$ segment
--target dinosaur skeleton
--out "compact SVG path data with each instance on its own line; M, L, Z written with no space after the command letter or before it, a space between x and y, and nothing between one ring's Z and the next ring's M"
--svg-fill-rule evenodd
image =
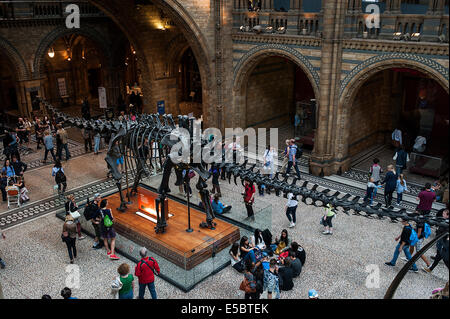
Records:
M151 169L162 168L163 172L162 180L158 190L160 204L170 192L169 179L173 168L177 177L175 185L181 185L183 181L182 170L193 169L199 176L196 186L201 198L206 215L206 222L199 226L214 229L215 224L213 220L215 216L211 206L209 193L206 182L211 175L206 169L205 163L194 163L191 156L188 162L175 164L170 153L173 146L180 141L188 145L192 151L196 142L192 139L193 123L194 119L186 116L178 116L178 126L190 131L191 140L183 141L182 136L173 134L177 127L171 115L145 114L138 116L137 121L130 121L92 120L88 121L77 117L72 117L57 111L49 104L43 101L48 111L67 123L74 125L79 128L89 129L111 137L106 158L110 172L115 180L120 193L121 203L119 210L126 210L126 202L123 196L121 183L122 175L117 168L117 159L123 156L126 164L134 174L134 181L130 195L137 192L137 187L142 177L150 175ZM355 215L363 216L369 218L389 218L393 223L403 219L410 221L425 221L431 226L441 226L448 227L449 221L442 218L430 215L422 216L414 212L407 212L404 208L396 212L392 207L382 207L381 202L374 206L359 202L361 197L357 196L350 200L351 194L342 195L339 191L333 191L329 189L318 191L319 185L315 184L310 188L307 187L309 182L305 181L300 185L296 185L299 179L295 178L289 182L289 175L281 179L278 172L273 178L261 173L255 164L249 164L247 159L241 164L226 160L226 154L222 153L222 162L213 165L224 170L229 183L233 176L236 186L238 177L242 183L246 180L259 186L264 185L267 191L275 191L276 196L282 195L287 198L288 192L300 197L303 203L320 207L330 204L334 210L339 210L348 215L350 210ZM164 214L160 214L160 208L156 204L157 218L156 232L164 232L167 225ZM215 148L206 140L201 138L200 146L202 151ZM162 148L154 148L157 144L162 144Z

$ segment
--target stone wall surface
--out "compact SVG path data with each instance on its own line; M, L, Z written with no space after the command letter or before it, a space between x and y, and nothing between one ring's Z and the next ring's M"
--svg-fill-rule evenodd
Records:
M203 114L205 125L222 128L252 125L282 125L281 121L269 121L274 113L283 114L288 107L283 104L274 109L275 101L280 101L285 94L291 96L292 72L271 72L259 76L251 75L259 68L264 68L265 58L280 57L298 66L304 71L312 85L318 107L318 126L311 163L311 172L315 174L331 174L349 167L351 157L358 150L368 146L368 142L353 143L379 130L381 125L392 126L385 121L367 123L361 131L353 123L363 126L362 116L367 106L364 102L369 99L379 106L380 114L388 113L380 90L387 90L371 84L380 80L384 70L391 68L412 68L435 80L448 92L449 88L449 74L448 44L437 41L437 34L445 23L448 28L448 14L442 13L442 8L419 15L410 16L416 21L425 20L423 42L395 41L387 33L394 31L391 25L406 20L396 8L383 12L383 27L379 38L365 37L354 26L363 19L360 6L349 8L347 0L323 0L320 12L310 14L296 8L286 13L276 12L265 6L261 12L248 12L233 1L221 0L158 0L137 2L130 0L94 0L89 1L104 13L103 17L87 19L83 32L94 37L96 33L108 35L102 40L102 46L112 48L119 29L123 33L137 51L138 64L144 96L144 111L155 112L157 101L165 100L166 112L177 113L179 109L177 71L181 56L188 47L192 49L200 70L202 85ZM58 26L50 19L29 23L4 21L0 20L0 49L16 70L18 98L21 112L29 111L31 101L25 90L40 81L39 55ZM265 27L274 18L288 20L286 34L239 32L239 26L246 21L258 21L258 16ZM308 19L314 20L314 30L305 34L298 27ZM367 89L369 93L358 93Z

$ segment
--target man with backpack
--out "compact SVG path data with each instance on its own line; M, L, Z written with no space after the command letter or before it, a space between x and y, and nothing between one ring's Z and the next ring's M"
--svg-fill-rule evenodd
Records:
M385 262L385 265L390 266L395 266L396 262L401 251L403 250L408 261L411 259L411 254L409 250L409 246L413 246L417 244L418 238L417 234L415 231L406 219L402 217L402 225L404 226L401 235L395 238L395 241L400 241L396 247L394 252L393 259L389 262ZM418 272L418 268L417 268L416 264L413 264L410 270L416 273Z
M418 222L416 224L416 231L418 238L418 240L415 246L411 245L410 248L410 253L412 256L414 252L414 248L416 248L416 252L420 251L421 250L423 245L424 239L428 238L431 234L431 229L429 225L421 218L420 218ZM421 258L426 264L428 269L428 266L429 268L431 264L430 262L425 255L424 253L421 257ZM402 259L405 260L404 256Z
M103 243L101 231L101 226L100 224L102 220L101 211L99 205L101 201L101 197L99 193L96 193L92 202L87 201L83 215L88 222L90 219L95 232L94 245L91 247L94 249L100 249L103 247Z
M158 264L155 259L151 257L147 257L147 249L143 247L140 251L141 260L137 264L135 268L135 276L138 277L139 285L139 292L138 299L144 299L145 292L145 288L148 287L153 300L154 299L157 299L157 296L154 283L155 275L160 275L160 269Z
M298 167L298 162L303 153L300 147L298 147L295 143L295 139L291 139L290 142L289 146L288 163L287 168L285 174L285 176L289 174L292 167L294 167L295 170L297 174L298 179L302 178L301 177L300 171Z

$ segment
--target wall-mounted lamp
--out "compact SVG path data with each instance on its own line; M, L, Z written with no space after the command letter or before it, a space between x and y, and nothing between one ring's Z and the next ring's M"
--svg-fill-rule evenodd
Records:
M51 47L48 52L48 56L51 58L54 58L55 54L55 52L53 48L54 47Z

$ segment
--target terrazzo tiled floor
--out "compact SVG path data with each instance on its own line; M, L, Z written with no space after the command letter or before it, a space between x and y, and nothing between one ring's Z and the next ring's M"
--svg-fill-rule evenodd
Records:
M315 288L319 293L321 298L382 298L387 288L404 263L400 259L396 267L390 269L383 263L391 259L395 244L394 239L401 231L401 224L393 224L386 220L371 220L361 217L341 214L334 220L335 232L334 236L324 236L318 221L323 213L323 209L301 204L297 212L297 226L289 231L289 237L303 245L307 254L307 260L300 277L294 280L295 286L292 291L282 293L282 298L306 298L308 289ZM39 298L44 294L49 294L55 298L59 298L59 292L66 284L68 259L66 247L61 241L60 237L62 222L51 213L50 214L6 230L7 240L0 240L0 255L7 264L7 268L0 271L0 280L5 298ZM74 296L81 298L111 298L108 288L120 262L127 262L134 268L133 263L125 258L118 262L109 261L104 250L98 251L91 249L92 239L88 238L83 241L78 241L79 258L77 264L80 268L80 287L74 289ZM159 298L243 298L242 292L238 288L243 276L236 272L230 266L201 283L189 293L185 293L159 278L155 279ZM395 298L427 298L434 288L443 286L448 279L448 269L441 263L431 275L423 272L407 274L396 294ZM91 153L73 159L63 164L67 172L69 188L75 188L105 177L104 152L97 157ZM257 197L256 206L261 208L272 207L271 226L273 235L276 236L289 225L284 212L285 199L270 194L263 197ZM50 175L51 167L43 167L28 172L27 184L33 200L41 199L51 195L53 181ZM245 211L241 197L242 187L221 180L221 185L225 203L232 204L234 210L241 214ZM368 289L365 285L367 276L366 267L372 264L379 266L380 288ZM259 228L269 227L270 220L257 220ZM6 211L5 205L0 205L0 215ZM423 261L418 262L419 267L423 266ZM173 191L178 192L177 187L173 186ZM431 250L428 255L435 253Z
M299 242L306 249L307 259L300 277L294 280L295 288L288 292L282 292L282 298L306 298L308 289L315 288L319 293L321 298L382 298L387 288L404 263L400 259L395 268L385 267L384 262L390 260L395 246L394 238L401 232L401 224L393 224L386 220L370 220L362 217L340 214L333 222L336 232L331 236L324 236L318 221L323 213L323 209L301 204L297 212L297 226L289 231L289 237ZM0 271L0 278L5 298L39 298L44 294L49 294L55 298L59 298L59 292L66 284L68 259L66 247L60 240L62 222L51 214L5 231L7 240L0 240L0 254L7 264L7 268ZM126 262L134 268L133 263L125 258L118 262L107 259L105 251L91 250L92 239L88 238L83 241L78 241L79 258L77 264L80 268L80 287L74 289L74 295L79 298L110 298L109 286L120 262ZM157 277L156 285L159 298L244 298L242 293L238 288L243 276L235 272L230 266L207 279L188 293L184 293ZM448 279L448 269L441 263L431 275L423 272L407 274L396 294L395 298L427 298L435 287L443 287ZM286 200L271 195L257 198L262 206L265 202L272 204L272 232L275 237L289 225L282 208ZM367 288L365 284L368 274L365 269L369 265L375 265L379 268L380 288ZM225 192L231 191L236 187L222 184ZM418 266L422 266L423 262L419 261Z

